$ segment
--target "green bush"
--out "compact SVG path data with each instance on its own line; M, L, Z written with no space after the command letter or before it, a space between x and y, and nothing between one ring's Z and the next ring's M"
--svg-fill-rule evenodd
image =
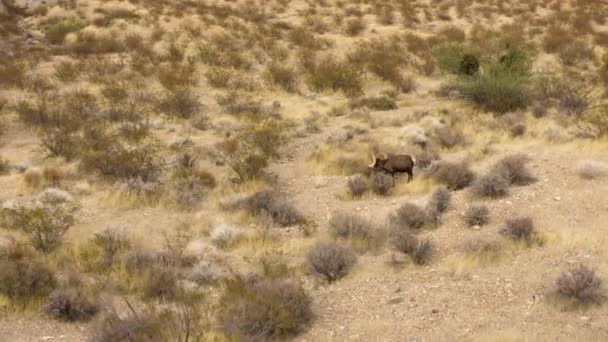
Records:
M10 228L18 230L27 235L33 247L39 251L46 254L52 252L62 244L63 236L74 223L74 218L71 211L61 206L35 206L29 207L23 206L12 209L4 209L2 212L3 220Z
M62 44L67 34L78 31L84 27L83 23L71 19L69 20L65 20L48 26L45 34L48 41L52 44Z
M479 53L467 46L462 44L444 44L434 49L433 54L440 69L448 73L456 75L464 75L471 76L477 73L479 66Z
M463 79L459 81L458 87L465 97L474 103L486 110L499 113L503 113L526 107L529 103L531 90L528 78L507 68L496 65L494 67L474 78Z
M532 88L530 75L531 61L526 51L512 48L495 60L484 66L482 71L472 76L461 76L455 80L455 88L461 91L464 97L486 110L499 113L503 113L526 107L531 99ZM458 58L452 58L447 60L445 67L456 72L460 66Z
M7 260L0 262L0 293L16 303L24 303L31 299L46 297L55 287L57 282L53 272L45 265L35 260L22 259L24 260Z

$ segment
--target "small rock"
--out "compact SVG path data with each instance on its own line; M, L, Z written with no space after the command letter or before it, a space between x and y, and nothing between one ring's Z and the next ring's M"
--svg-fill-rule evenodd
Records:
M472 226L472 229L475 230L480 230L481 228L481 226L479 225L476 225Z
M590 320L591 318L588 316L582 316L581 315L580 320L585 322Z
M432 312L434 314L440 313L439 312L439 310L437 309L432 309L431 313Z
M556 201L560 201L561 199L561 197L559 196L557 196L553 199Z

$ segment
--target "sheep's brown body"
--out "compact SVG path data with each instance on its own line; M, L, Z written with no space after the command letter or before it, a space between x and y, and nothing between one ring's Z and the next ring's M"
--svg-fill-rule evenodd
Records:
M397 173L408 173L408 182L413 179L413 169L415 165L415 159L409 155L389 155L385 158L380 158L372 157L372 164L369 166L375 171L380 171L388 173L393 176Z

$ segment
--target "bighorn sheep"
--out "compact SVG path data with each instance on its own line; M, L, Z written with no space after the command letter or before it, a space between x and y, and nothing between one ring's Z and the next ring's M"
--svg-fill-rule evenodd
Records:
M390 174L394 177L394 173L408 173L408 183L413 179L413 169L415 165L415 158L409 155L385 155L385 158L376 157L374 153L372 153L372 163L368 166L375 171L382 171L386 172Z

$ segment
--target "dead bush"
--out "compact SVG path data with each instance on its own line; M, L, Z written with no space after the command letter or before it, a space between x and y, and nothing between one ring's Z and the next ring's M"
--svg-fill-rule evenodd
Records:
M505 220L505 227L500 231L502 235L507 237L512 240L519 242L524 242L530 246L536 243L540 243L539 237L534 226L533 218L527 217L513 217Z
M513 137L519 137L524 135L526 131L526 127L525 123L520 122L515 124L510 127L510 132Z
M441 187L433 192L429 201L428 206L439 213L442 213L446 211L450 204L451 198L451 193L446 187Z
M25 63L16 61L9 61L7 62L3 61L0 65L0 85L7 86L16 86L18 87L23 86L26 78L27 65Z
M384 111L393 110L398 108L396 101L392 98L387 96L380 96L376 97L367 97L358 99L351 102L351 107L355 108L362 107L366 107L373 110L380 111Z
M312 320L311 299L299 283L293 279L277 278L246 279L238 276L226 281L224 293L220 300L220 308L219 319L222 329L228 336L239 340L276 339L284 339L297 334L305 328Z
M347 97L352 98L359 96L363 93L363 78L364 74L360 67L346 60L340 60L333 56L329 55L319 61L315 61L314 64L307 74L307 80L310 87L315 91L319 92L327 90L337 91L341 90Z
M557 293L561 296L573 300L578 304L598 304L603 302L606 297L604 293L604 289L602 284L602 280L595 270L583 264L580 264L561 274L556 283L557 287Z
M296 70L292 68L284 63L272 62L266 68L266 72L265 76L268 81L272 84L276 85L280 87L287 92L294 93L298 91L298 76Z
M286 196L271 190L266 190L264 191L260 191L249 197L246 203L246 209L254 215L259 216L267 215L272 218L273 222L281 226L290 226L304 222L304 217L297 208L292 205L287 199Z
M468 165L463 162L457 163L455 162L441 161L430 166L429 171L430 176L439 182L445 185L449 190L459 190L467 187L472 183L475 178L475 174L470 169Z
M361 196L369 190L369 185L368 183L363 176L359 175L355 175L355 176L350 177L347 183L348 190L350 194L354 197L359 197Z
M468 226L483 226L489 223L489 210L487 206L483 205L472 205L467 208L464 217L464 219Z
M492 171L487 174L480 177L474 182L472 189L473 193L481 197L488 197L495 198L502 197L507 195L509 190L509 182L504 175L494 171Z
M413 203L407 202L396 210L389 218L392 227L402 229L419 229L423 227L428 221L427 214L424 209L417 205Z
M98 313L99 309L99 304L82 290L74 288L67 288L65 289L58 289L54 291L49 295L45 309L46 313L55 319L69 322L84 321L88 321Z
M159 102L159 109L166 114L180 118L187 119L197 114L202 107L198 97L193 92L190 88L176 88L167 93L163 99Z
M602 162L591 160L586 160L579 162L576 168L576 171L579 176L584 179L594 179L602 177L608 175L608 164Z
M356 17L352 18L348 18L345 22L345 26L344 30L347 35L352 36L357 36L363 32L366 28L367 27L367 23L364 18L360 17Z
M142 293L145 298L153 298L166 301L175 299L179 293L178 278L175 270L170 267L157 267L159 266L151 268L147 273L141 289Z
M418 265L424 265L430 263L435 252L435 247L431 240L426 239L422 240L417 239L415 235L411 233L408 229L394 229L392 233L392 244L396 250L405 254L409 255L413 262Z
M442 147L447 148L452 148L459 145L463 145L465 143L465 139L464 134L460 131L448 128L449 127L442 127L435 130L435 134L438 142Z
M110 267L113 265L118 254L128 250L131 245L129 240L123 232L115 229L108 228L95 234L92 241L102 252L102 265Z
M134 342L138 341L161 342L166 335L166 317L161 318L157 315L150 312L146 312L142 313L134 312L125 317L114 312L104 313L104 314L95 326L92 340L96 342L108 342L117 341Z
M336 212L330 217L329 223L330 231L332 235L344 238L366 239L371 236L372 226L371 222L357 215L352 214L348 214L345 212Z
M46 265L38 261L29 259L19 259L15 260L5 260L0 262L0 293L15 303L21 303L23 304L32 299L42 298L48 295L55 287L57 282L53 271Z
M371 176L371 188L374 193L380 195L387 195L394 186L394 181L392 176L384 172L374 172Z
M315 272L323 276L329 283L340 279L347 275L352 267L357 263L357 256L349 246L334 242L317 242L309 251L307 255L308 262Z
M498 161L492 168L491 173L495 173L503 177L508 181L510 185L527 185L534 182L535 178L531 174L526 165L530 160L528 157L522 154L514 154L505 157Z

